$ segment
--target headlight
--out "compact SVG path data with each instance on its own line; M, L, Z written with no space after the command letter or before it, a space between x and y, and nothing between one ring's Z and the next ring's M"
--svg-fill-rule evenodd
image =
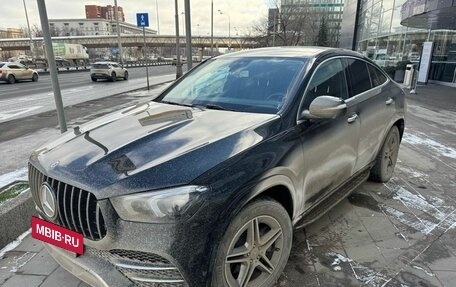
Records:
M196 186L184 186L175 188L169 189L135 194L111 198L111 203L121 218L128 221L155 223L161 223L172 222L177 219L189 219L198 209L202 203L200 199L201 193L207 191L208 187Z

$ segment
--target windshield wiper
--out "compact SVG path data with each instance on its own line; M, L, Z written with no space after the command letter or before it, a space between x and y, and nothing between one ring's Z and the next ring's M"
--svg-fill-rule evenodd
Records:
M173 105L183 106L190 107L195 107L195 105L189 104L180 103L168 101L160 101L161 103Z
M208 109L220 110L229 111L235 111L237 110L228 108L215 104L208 104L204 106Z

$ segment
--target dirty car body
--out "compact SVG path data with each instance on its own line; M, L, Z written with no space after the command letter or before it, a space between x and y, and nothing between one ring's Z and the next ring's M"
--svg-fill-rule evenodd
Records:
M172 85L153 101L113 113L79 127L34 152L30 159L30 183L38 211L43 218L84 234L85 240L85 254L77 257L49 244L45 247L61 265L83 280L95 286L161 286L156 284L170 284L164 286L214 286L214 267L219 246L230 223L242 209L260 197L275 200L286 210L293 227L304 226L325 212L320 207L332 196L337 197L329 206L334 205L368 177L391 127L397 127L402 136L404 125L405 104L403 91L371 61L351 51L325 48L267 48L230 54L203 62ZM45 181L55 190L60 215L54 219L46 218L35 190ZM329 117L321 107L329 102L339 101ZM358 77L363 71L367 78Z

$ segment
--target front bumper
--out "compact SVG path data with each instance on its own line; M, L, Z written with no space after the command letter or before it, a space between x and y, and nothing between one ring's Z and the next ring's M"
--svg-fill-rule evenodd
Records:
M93 241L86 238L84 242L85 251L83 255L76 257L72 254L53 245L45 244L46 248L54 259L63 267L80 279L93 286L102 287L123 287L127 286L150 287L196 287L206 286L208 279L209 254L211 253L212 244L206 244L211 230L199 220L192 219L184 223L164 224L154 224L123 221L119 218L108 200L103 200L99 202L105 218L108 232L104 238L97 241Z

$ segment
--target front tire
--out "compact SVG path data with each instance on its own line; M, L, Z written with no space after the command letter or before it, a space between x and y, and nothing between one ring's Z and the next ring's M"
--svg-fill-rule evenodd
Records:
M113 82L115 82L117 79L116 73L112 72L114 73L111 73L110 81L111 80Z
M39 81L38 80L38 76L35 72L32 77L32 81L35 82Z
M212 286L222 287L243 287L247 286L252 287L268 287L273 285L278 279L284 269L291 251L292 239L292 226L290 218L286 210L277 202L271 199L265 198L253 202L247 205L234 219L230 224L223 237L217 251L214 269Z
M128 80L129 76L128 72L126 71L125 70L124 76L124 80Z
M393 175L395 166L396 164L399 150L400 138L400 134L397 126L393 126L388 133L381 149L377 156L375 165L372 167L370 175L370 180L377 182L386 182L390 180Z
M91 77L91 79L93 82L97 82L97 78Z

